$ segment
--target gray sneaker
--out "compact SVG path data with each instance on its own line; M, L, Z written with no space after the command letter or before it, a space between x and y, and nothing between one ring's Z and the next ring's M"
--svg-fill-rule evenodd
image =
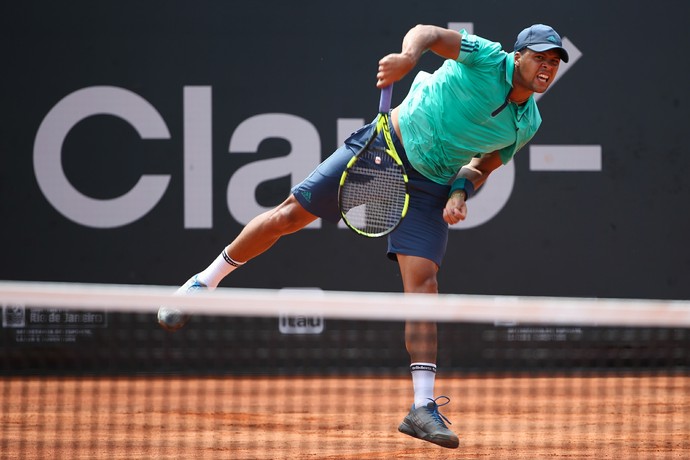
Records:
M438 411L438 408L449 403L450 399L445 396L440 396L432 400L425 406L415 409L414 404L409 413L400 425L398 430L403 433L438 445L447 448L457 448L459 444L459 438L450 430L449 430L445 423L451 424L449 420ZM442 398L446 401L442 404L437 404L437 401Z
M176 308L166 307L160 307L157 316L159 324L165 329L169 331L175 331L183 327L190 320L190 315ZM198 275L194 275L181 287L175 292L175 295L184 295L191 294L201 289L205 289L208 287L196 279Z

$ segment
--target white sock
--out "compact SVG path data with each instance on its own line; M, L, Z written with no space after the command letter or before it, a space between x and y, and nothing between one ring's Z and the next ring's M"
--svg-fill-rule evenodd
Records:
M430 399L433 400L434 396L434 389L436 370L436 365L433 363L411 363L410 368L413 382L414 396L414 402L415 408L419 408L428 404Z
M212 289L216 288L224 278L237 268L243 265L246 262L238 262L229 257L224 248L220 255L203 271L197 275L197 279L208 287Z

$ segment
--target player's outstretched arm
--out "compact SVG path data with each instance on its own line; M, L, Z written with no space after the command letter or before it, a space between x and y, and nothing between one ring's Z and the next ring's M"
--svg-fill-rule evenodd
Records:
M429 50L442 57L449 59L456 59L459 55L461 39L461 34L457 31L430 25L417 25L408 31L403 40L401 53L393 53L383 57L379 62L377 77L377 87L382 88L390 85L401 79L414 68L422 55Z

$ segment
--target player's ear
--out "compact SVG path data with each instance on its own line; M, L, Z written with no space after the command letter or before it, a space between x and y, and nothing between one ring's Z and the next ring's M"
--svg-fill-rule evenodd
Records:
M515 66L519 66L520 58L521 58L521 54L519 51L515 51L514 55L515 65Z

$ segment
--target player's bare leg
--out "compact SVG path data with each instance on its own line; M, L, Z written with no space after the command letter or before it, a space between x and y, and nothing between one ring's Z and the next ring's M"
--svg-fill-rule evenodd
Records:
M405 293L417 293L438 294L437 276L438 266L433 262L425 258L403 255L397 255ZM405 339L407 350L410 356L411 362L419 362L436 363L437 345L437 331L436 324L431 322L412 322L408 321L405 326Z
M444 396L434 397L437 349L437 325L432 322L418 322L408 321L405 325L405 342L410 358L415 401L410 411L399 427L399 431L447 448L456 448L459 444L458 438L444 423L449 421L438 411L439 407L448 403L450 399ZM433 262L424 258L397 254L405 293L417 293L438 294L437 276L438 266ZM445 402L437 404L439 399Z
M249 222L231 244L227 246L217 258L203 271L190 278L182 287L178 289L177 294L191 294L201 289L214 288L219 284L222 279L247 261L261 254L270 248L283 236L300 230L316 219L317 217L305 210L291 194L285 201L276 207L257 216ZM158 322L164 328L171 331L181 329L191 316L177 308L161 307L158 312Z
M250 221L236 238L225 249L226 253L236 261L245 262L263 253L276 243L281 236L297 232L318 218L305 210L291 194L285 201L273 209L259 215Z

